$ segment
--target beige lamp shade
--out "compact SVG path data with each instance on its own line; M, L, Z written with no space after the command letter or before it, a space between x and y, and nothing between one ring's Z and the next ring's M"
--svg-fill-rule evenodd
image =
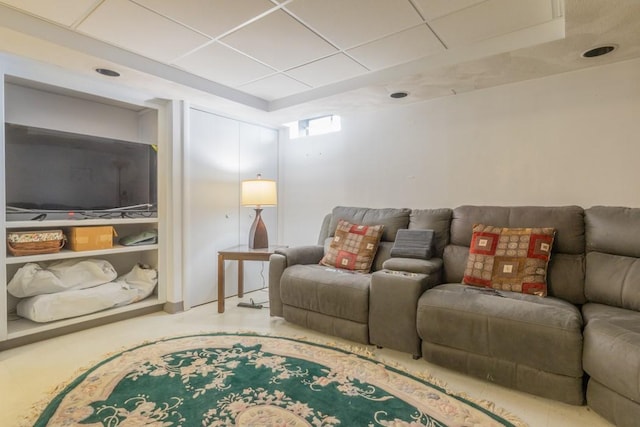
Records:
M258 179L248 180L242 182L241 187L241 206L273 206L277 205L277 198L276 183L274 180Z
M268 248L268 235L266 227L261 217L262 206L275 206L277 202L276 182L272 180L266 180L262 179L259 173L256 179L243 181L241 185L241 206L255 206L256 215L249 232L249 248L256 249Z

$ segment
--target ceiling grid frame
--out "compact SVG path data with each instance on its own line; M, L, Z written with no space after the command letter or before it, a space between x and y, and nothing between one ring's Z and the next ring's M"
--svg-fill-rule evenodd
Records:
M431 33L444 49L405 63L373 66L349 50L400 34L413 26L379 35L373 30L367 33L377 35L353 46L341 43L333 35L332 21L325 16L324 32L297 11L307 1L312 7L301 10L316 10L324 0L264 0L268 8L260 13L241 17L243 21L219 34L209 34L191 24L203 20L183 21L170 13L162 14L143 0L75 0L69 4L66 16L53 10L49 3L28 2L24 0L0 0L0 12L9 8L15 12L0 19L0 31L12 31L75 49L80 54L115 61L114 67L123 66L123 81L133 72L142 71L152 78L169 79L217 97L233 100L246 99L251 106L265 105L264 111L272 112L298 106L325 105L345 106L350 103L339 101L346 96L354 102L385 104L388 87L402 87L412 94L401 102L413 102L443 96L440 88L449 93L480 89L493 85L589 67L593 65L640 57L640 42L629 43L640 31L631 27L632 17L640 18L640 5L631 0L531 0L535 3L553 12L531 22L521 19L527 26L510 29L504 8L509 0L433 0L435 17L426 14L420 0L396 0L405 9L410 8L425 30L414 35ZM125 2L145 10L201 37L204 41L199 45L180 53L154 70L151 64L159 58L135 51L126 45L95 38L96 43L87 43L89 35L77 29L102 7ZM282 11L310 34L333 48L332 52L314 52L304 61L278 66L225 43L224 38L245 28L278 11ZM176 62L215 43L240 55L256 64L253 78L229 85L215 80L206 83L207 78L189 69L180 67ZM502 19L502 26L509 32L487 40L474 41L468 45L452 47L431 24L431 20L464 12L469 15L462 25L473 25L471 8L493 10L493 15L484 14L484 19ZM333 57L346 59L362 69L362 74L353 77L354 69L349 67L342 70L344 79L333 82L318 78L312 85L295 77L302 75L291 71L325 61L328 67ZM295 84L280 95L262 99L247 89L249 84L280 76ZM619 48L605 58L593 60L589 63L577 58L581 52L601 42L619 43ZM255 10L228 0L211 0L223 16L225 7L248 11ZM28 25L8 22L17 13L31 16ZM375 8L377 3L383 11L388 5L387 0L368 0L365 4ZM196 7L202 0L181 0L180 8ZM522 68L529 56L541 64L530 70ZM584 34L592 34L590 27L595 32L583 47L576 49ZM348 25L368 26L365 14ZM65 30L51 33L45 22ZM104 43L113 45L110 55L101 47ZM0 42L0 48L10 53L13 48ZM119 32L119 22L106 23ZM371 16L374 22L380 22L380 15ZM66 61L61 57L59 65L65 67ZM181 16L196 16L193 8L190 13ZM140 60L130 60L134 55L140 55ZM546 51L556 56L543 57ZM498 70L492 68L505 60ZM389 49L389 44L381 43L381 47ZM354 5L349 16L355 17ZM261 0L250 0L256 4L261 5ZM353 34L353 28L342 34ZM425 91L430 86L439 90ZM77 40L73 40L73 33L78 33ZM70 25L70 13L75 15ZM556 66L554 61L564 61Z

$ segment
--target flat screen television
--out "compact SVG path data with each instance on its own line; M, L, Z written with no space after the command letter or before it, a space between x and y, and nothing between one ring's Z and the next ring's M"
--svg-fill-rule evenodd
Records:
M63 212L86 213L111 211L117 215L123 212L155 212L157 204L157 147L152 145L6 123L5 128L5 164L7 220L24 219L19 213L50 213Z

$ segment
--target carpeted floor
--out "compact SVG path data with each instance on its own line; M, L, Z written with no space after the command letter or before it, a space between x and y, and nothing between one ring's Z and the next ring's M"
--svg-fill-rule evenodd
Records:
M469 398L446 391L436 379L421 378L374 360L363 349L342 349L295 339L244 333L238 334L220 333L178 337L144 344L110 357L81 374L58 393L41 412L34 426L99 425L114 427L150 425L155 426L368 426L524 426L516 417L494 408L492 403L473 401Z

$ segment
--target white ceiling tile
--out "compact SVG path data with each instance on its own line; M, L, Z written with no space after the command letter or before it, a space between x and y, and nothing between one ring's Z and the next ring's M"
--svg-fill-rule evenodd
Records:
M274 70L246 56L218 43L213 43L177 60L174 64L185 70L228 86L234 86L254 80L267 75L272 74Z
M348 51L350 55L372 70L378 70L414 60L440 52L445 51L444 47L426 25L425 24L361 46Z
M321 0L296 0L284 7L289 10L315 30L342 49L346 49L416 25L423 21L408 0Z
M344 54L338 54L305 65L288 71L285 73L313 87L317 87L365 74L368 70L364 67Z
M414 0L414 2L426 20L430 21L434 19L460 10L482 2L487 0Z
M310 89L308 86L282 74L278 74L241 86L240 89L255 96L271 101L272 100L284 97Z
M150 58L164 62L168 62L184 54L209 41L209 39L201 35L140 6L125 0L110 0L101 4L82 24L78 26L78 30L93 37L138 53Z
M368 97L357 94L371 90L388 100L386 88L408 90L416 100L442 96L432 89L462 91L508 83L640 57L639 0L615 0L616 7L608 7L611 0L365 0L301 0L270 0L269 8L282 6L286 12L297 4L303 9L320 7L317 28L301 17L302 25L291 24L293 34L281 30L278 20L263 26L265 34L256 34L246 45L283 62L305 56L291 76L270 74L260 78L261 66L231 53L210 52L205 47L216 43L171 21L181 22L200 31L200 25L213 25L206 31L215 32L222 18L243 21L245 12L262 0L0 0L0 50L10 56L32 58L87 77L96 64L120 66L124 72L118 83L152 93L164 90L178 98L183 88L198 97L211 93L225 108L250 106L251 110L286 112L287 107L320 104L330 106L334 99L347 108L359 108ZM333 41L341 36L359 38L375 33L377 38L347 50L347 55L374 69L340 84L311 87L302 83L305 71L316 67L322 68L306 82L318 84L329 78L321 74L335 71L328 66L320 67L323 58L341 54L313 35L314 30ZM404 30L418 28L422 23L390 32L383 26L396 24L392 14L379 12L390 5L403 10L410 2L449 43L450 49L411 62L419 37L406 37ZM239 90L218 88L176 67L158 63L175 61L177 56L165 52L194 53L183 58L182 67L191 67L191 72L229 83L256 76L258 80L238 84ZM612 55L589 61L580 58L579 53L602 42L615 42L619 47ZM155 59L150 61L87 39L84 35L91 32L96 38ZM96 6L98 11L86 21L82 35L60 29L65 25L77 25ZM306 43L301 33L320 43L318 55L312 43ZM270 99L272 103L246 96L245 90ZM563 6L557 12L563 19L553 19L551 7ZM212 4L211 12L196 16L193 4L200 12ZM202 48L201 57L196 56L198 46ZM342 90L345 98L333 96ZM402 65L387 67L397 61Z
M448 47L454 47L472 43L553 20L552 2L548 0L532 0L524 1L502 0L489 0L479 4L431 21L430 25Z
M179 0L132 0L146 7L215 38L276 6L268 0Z
M8 5L46 19L66 26L70 26L92 9L100 0L76 0L54 1L32 0L2 0L0 3Z
M279 70L283 70L303 64L337 51L332 46L283 11L278 10L254 22L223 38L223 42Z

